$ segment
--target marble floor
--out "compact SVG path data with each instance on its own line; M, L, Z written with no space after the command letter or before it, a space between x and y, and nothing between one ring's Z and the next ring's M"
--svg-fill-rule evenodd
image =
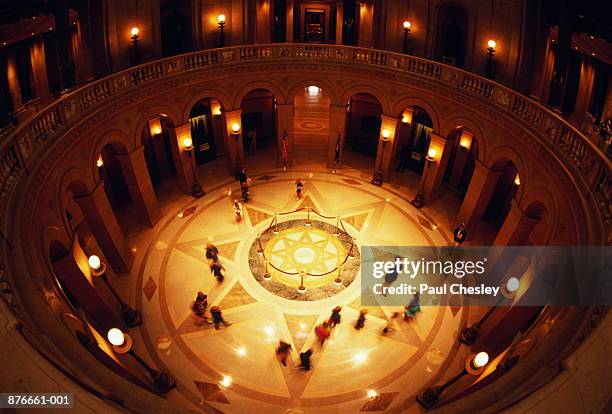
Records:
M175 376L178 386L165 397L196 410L213 413L295 413L420 412L414 398L420 390L441 382L460 371L468 353L456 340L459 329L479 315L473 309L454 307L424 307L414 322L393 321L394 331L385 337L380 333L392 314L402 308L369 306L365 328L359 331L353 327L361 308L358 276L346 289L322 299L303 302L280 297L262 287L255 279L249 266L249 252L258 234L269 225L275 213L292 210L308 205L325 215L341 217L349 226L357 245L447 245L460 200L448 193L432 208L417 210L410 203L418 182L418 176L399 174L381 188L370 184L372 169L368 158L350 155L345 167L332 175L322 164L310 163L305 170L298 167L284 171L274 166L274 155L265 151L246 159L251 179L252 200L245 204L243 221L236 222L228 192L237 193L239 186L226 169L222 158L198 168L206 195L196 200L176 192L171 184L157 190L164 217L155 227L132 232L127 238L137 258L131 275L115 275L117 288L143 312L144 325L130 331L135 341L135 349L152 364ZM231 325L217 330L207 323L198 326L189 308L198 291L208 293L209 306L219 305ZM317 343L313 328L327 318L335 305L342 306L342 322L334 329L330 339L322 346ZM225 279L221 284L212 276L203 253L206 243L216 244L225 270ZM280 339L292 345L288 366L281 366L274 353ZM300 351L313 348L313 369L307 372L297 369ZM302 199L295 199L293 181L300 176L305 184Z

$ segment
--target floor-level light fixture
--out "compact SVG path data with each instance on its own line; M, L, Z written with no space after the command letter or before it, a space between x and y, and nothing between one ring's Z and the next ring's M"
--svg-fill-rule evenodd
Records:
M132 340L129 335L116 328L111 328L107 334L107 339L113 346L114 352L118 354L129 354L146 370L151 377L155 389L159 392L164 394L170 391L176 386L176 382L170 375L158 370L152 368L141 358L135 353L132 347Z
M195 166L194 148L193 143L191 138L187 137L188 138L184 138L183 143L184 149L187 153L190 158L190 162L192 171L193 178L192 193L193 198L200 198L205 194L198 179ZM192 161L191 158L194 158Z
M463 377L468 374L476 376L481 374L483 372L484 368L489 361L489 355L485 352L481 352L471 355L466 361L465 368L458 374L442 385L429 388L417 395L416 399L418 403L426 409L432 408L436 403L446 388L447 388L458 381Z
M419 209L423 207L425 204L424 188L430 168L431 169L432 164L436 161L437 151L433 148L429 148L427 155L422 178L419 187L419 189L415 197L411 202L415 207Z
M92 255L88 257L88 262L92 275L96 277L100 277L106 284L120 307L122 318L128 327L133 327L140 326L143 322L141 312L132 308L128 304L124 302L111 285L106 274L106 266L97 255Z
M384 160L384 156L387 142L389 142L390 138L390 131L386 128L381 131L381 137L380 139L382 143L382 148L379 161L377 159L377 163L374 176L371 183L380 187L383 183L383 176L382 165Z

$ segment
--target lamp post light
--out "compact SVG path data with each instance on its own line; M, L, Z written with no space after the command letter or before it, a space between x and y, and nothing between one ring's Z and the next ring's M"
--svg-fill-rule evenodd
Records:
M410 33L411 23L408 21L404 21L403 24L403 32L404 36L403 43L403 53L405 54L409 54L409 43Z
M244 166L243 165L240 148L239 145L240 138L241 126L238 122L234 122L231 127L231 134L234 136L236 145L237 156L236 171L237 173L241 171Z
M496 43L493 39L487 41L487 62L485 72L485 76L490 79L494 79L493 60L493 56L495 52Z
M219 43L219 47L224 47L224 30L226 19L225 15L220 13L217 17L217 23L219 27L220 31Z
M195 158L190 161L193 176L192 195L194 198L198 198L202 197L205 193L202 188L197 177L195 165ZM188 137L183 140L184 151L185 150L190 158L195 157L193 156L194 148L193 143L191 138Z
M135 353L132 347L133 342L131 338L127 333L123 333L120 329L113 328L108 331L107 336L108 341L112 344L114 352L118 354L128 354L134 358L148 373L151 377L155 389L159 392L164 394L170 391L176 386L176 382L169 374L152 368L141 358Z
M471 355L466 361L465 368L458 374L442 385L429 388L417 395L416 400L423 408L428 409L432 408L437 402L444 391L446 389L466 375L469 374L474 376L479 375L483 372L484 368L489 361L489 355L485 352L481 352Z
M307 273L303 270L299 272L300 274L300 284L297 289L298 293L302 294L306 292L306 288L304 284L304 279L306 274Z
M135 327L140 326L143 322L141 312L132 308L126 303L124 302L113 288L109 282L106 273L106 264L102 262L98 256L93 255L88 258L88 264L91 270L92 275L96 277L100 277L105 283L120 306L122 317L128 327Z
M430 168L435 159L437 152L434 148L430 148L427 153L425 165L423 175L420 184L419 189L415 197L411 202L417 209L421 208L425 205L424 188Z
M390 131L387 129L382 129L381 134L382 148L380 156L380 160L377 160L377 164L376 166L375 173L371 182L371 183L380 187L383 183L383 175L382 166L387 142L390 140Z
M133 45L133 50L132 65L134 66L140 64L139 43L139 28L137 27L132 27L130 31Z

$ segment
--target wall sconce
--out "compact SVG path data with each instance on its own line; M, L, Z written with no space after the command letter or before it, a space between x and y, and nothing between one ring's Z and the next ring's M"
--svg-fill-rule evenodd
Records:
M96 166L99 168L103 167L104 163L101 155L100 155L96 162Z
M427 161L431 162L435 161L435 159L437 155L437 150L433 148L430 148L428 151L426 158Z
M235 122L231 125L232 133L237 139L240 132L241 127L239 123Z
M402 123L407 124L411 124L412 122L413 116L413 112L414 112L412 108L409 108L405 110L402 115Z
M91 274L96 277L100 277L105 283L120 307L122 317L125 323L129 327L134 327L142 325L142 317L141 312L132 308L123 301L111 285L106 274L106 265L101 261L99 257L95 255L91 255L88 259L88 264L91 270Z
M130 30L133 47L132 65L136 65L140 63L139 46L139 29L138 27L134 27Z
M211 102L211 112L214 117L219 118L221 117L222 113L222 111L220 103L216 101L212 101L214 102Z
M183 139L183 143L184 149L187 153L188 151L188 155L191 156L194 149L193 142L191 138L187 137Z
M404 36L403 45L403 53L405 54L409 54L409 42L411 23L408 21L404 21L403 24L403 32Z
M521 183L519 175L517 174L514 180L514 184L517 186L520 186Z
M475 376L479 375L484 371L484 367L489 363L489 355L485 352L479 352L479 353L471 355L466 361L464 369L460 373L449 380L441 386L434 386L425 390L416 397L417 402L426 409L429 409L433 407L439 399L444 390L456 382L464 376L468 374Z
M463 128L459 139L459 145L462 150L466 150L466 151L470 149L473 137L472 133Z
M387 129L383 129L381 133L382 139L384 141L389 141L390 133L391 132Z
M149 125L149 130L151 137L154 137L162 133L162 128L161 121L159 117L154 117L148 121Z
M219 27L220 31L219 43L219 47L224 47L224 30L226 19L225 15L220 13L217 17L217 23Z
M519 289L520 285L520 280L516 277L511 277L507 279L506 283L503 284L501 288L501 292L503 296L509 299L513 299L517 290Z
M493 56L495 52L496 42L495 40L491 39L487 41L487 63L485 72L485 76L490 79L494 79L493 62Z
M113 350L118 354L128 354L134 358L150 375L155 389L161 393L167 393L176 386L175 380L169 375L161 371L152 368L140 357L135 353L132 347L133 341L129 335L116 328L112 328L108 331L107 336L108 342L113 346Z

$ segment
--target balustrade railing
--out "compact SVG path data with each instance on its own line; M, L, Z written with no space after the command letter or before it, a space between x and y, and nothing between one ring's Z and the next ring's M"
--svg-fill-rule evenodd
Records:
M62 97L5 137L0 144L0 211L4 210L10 194L18 178L51 137L64 131L80 117L85 115L116 97L138 87L190 71L224 65L239 64L250 61L294 59L346 63L378 67L435 81L447 87L477 96L490 102L496 109L517 119L537 134L570 166L584 179L594 196L605 225L610 226L612 222L610 207L612 198L611 161L581 133L560 117L536 102L506 87L474 74L433 61L387 51L336 45L287 44L266 44L262 45L249 45L200 51L159 60L128 69L93 82Z

